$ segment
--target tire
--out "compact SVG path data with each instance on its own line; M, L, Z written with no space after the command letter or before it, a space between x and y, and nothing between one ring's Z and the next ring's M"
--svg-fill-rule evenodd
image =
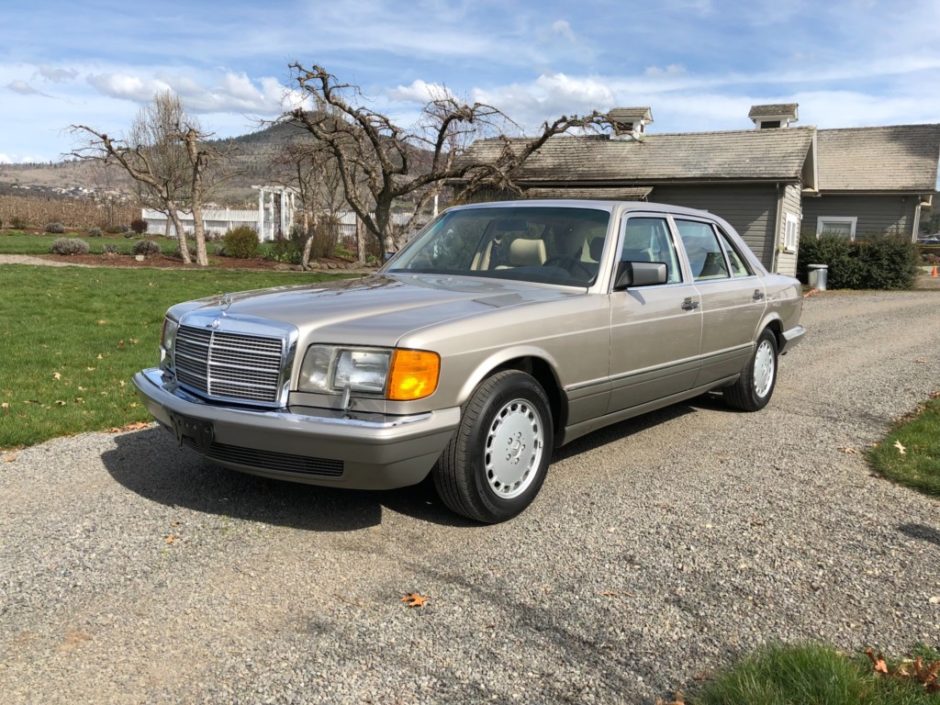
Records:
M436 491L445 505L456 513L482 523L498 523L518 515L534 500L544 482L553 449L553 423L548 399L542 387L532 376L518 370L507 370L495 374L482 382L465 405L460 425L432 472Z
M736 383L724 389L724 401L733 408L745 411L757 411L765 407L770 400L776 385L778 369L777 340L771 329L765 329L758 338L752 356Z

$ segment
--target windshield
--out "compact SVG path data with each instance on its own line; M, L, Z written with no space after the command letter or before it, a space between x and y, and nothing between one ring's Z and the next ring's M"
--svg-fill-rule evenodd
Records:
M459 210L446 213L415 238L390 264L388 272L450 274L480 276L573 286L590 286L596 279L610 216L608 211L585 208L556 207L500 207Z

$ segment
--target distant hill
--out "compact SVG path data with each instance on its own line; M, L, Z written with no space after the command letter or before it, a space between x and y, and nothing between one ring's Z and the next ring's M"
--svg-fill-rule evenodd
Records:
M212 141L212 145L227 156L225 168L229 175L213 194L213 200L232 205L255 200L252 184L277 182L281 176L273 165L273 158L284 145L290 142L310 139L306 130L290 124L273 124L244 135ZM68 159L50 164L0 164L0 193L12 193L27 194L31 192L68 197L74 197L118 191L134 195L133 181L118 168L104 170L99 164Z

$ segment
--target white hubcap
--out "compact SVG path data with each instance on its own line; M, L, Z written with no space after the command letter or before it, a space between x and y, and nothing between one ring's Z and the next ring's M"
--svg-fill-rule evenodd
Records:
M769 392L773 383L775 372L775 362L773 349L771 344L768 340L763 340L758 347L755 356L753 371L753 380L755 392L759 398L765 397Z
M540 414L528 401L516 399L503 406L495 416L488 432L484 454L484 462L487 481L491 489L501 498L511 499L523 493L534 480L541 460L544 447L544 433Z

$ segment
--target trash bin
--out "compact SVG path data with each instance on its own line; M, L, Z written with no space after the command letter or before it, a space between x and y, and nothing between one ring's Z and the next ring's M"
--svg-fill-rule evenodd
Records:
M808 285L816 290L827 290L828 265L824 264L807 264L808 274Z

